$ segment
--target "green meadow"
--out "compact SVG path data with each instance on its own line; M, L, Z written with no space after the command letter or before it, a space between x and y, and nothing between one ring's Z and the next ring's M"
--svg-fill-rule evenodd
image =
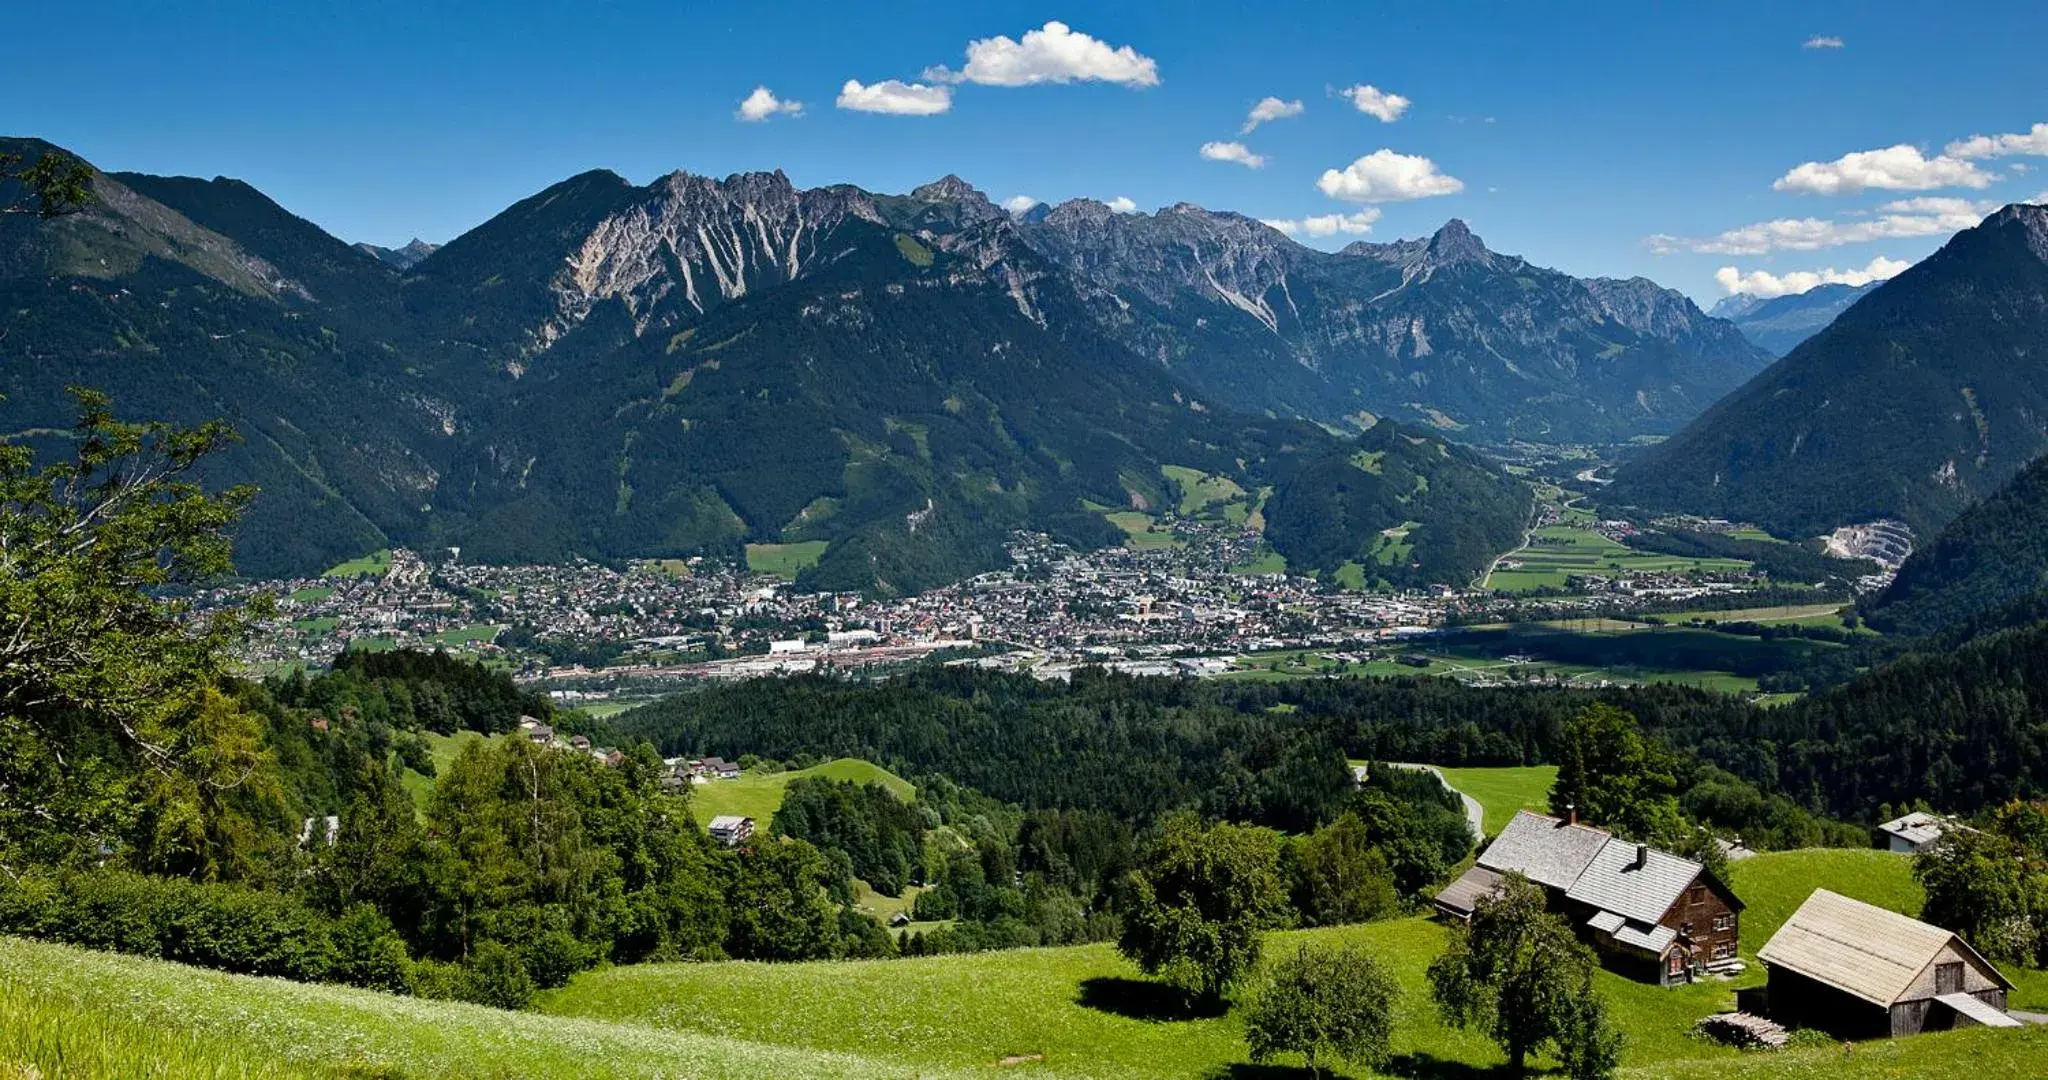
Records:
M1549 791L1556 779L1557 766L1547 766L1440 768L1445 780L1454 788L1474 798L1484 809L1484 830L1489 836L1499 832L1518 810L1527 808L1547 813Z
M1605 537L1591 528L1569 525L1551 525L1535 531L1529 544L1505 556L1485 579L1482 586L1503 592L1521 592L1546 587L1565 587L1570 576L1596 574L1611 577L1650 572L1728 571L1746 568L1748 564L1739 560L1693 558L1638 551Z
M828 545L828 541L815 540L791 543L766 543L746 545L746 557L749 570L755 573L777 576L792 580L803 570L817 564Z
M389 571L391 559L390 550L381 550L340 564L326 570L321 576L332 578L365 577L381 576Z
M813 777L864 784L880 783L906 802L914 797L915 789L910 783L881 767L860 759L842 758L805 769L768 773L748 769L736 780L713 780L691 786L691 810L699 822L707 824L714 816L737 815L754 818L758 830L765 831L782 802L789 784L797 778Z
M202 971L166 963L0 938L0 1078L254 1077L501 1078L945 1078L1007 1074L1055 1080L1124 1077L1174 1080L1297 1074L1249 1071L1238 1014L1188 1016L1106 945L878 961L656 964L589 971L521 1013ZM1620 1076L1640 1080L2040 1076L2048 1072L2048 1029L1955 1032L1858 1045L1847 1055L1835 1044L1770 1053L1730 1051L1689 1035L1696 1018L1731 1006L1735 987L1761 981L1755 965L1741 979L1665 990L1602 973L1598 983L1627 1039ZM1476 1078L1497 1072L1503 1057L1480 1035L1444 1027L1428 1001L1424 971L1442 945L1444 928L1419 916L1369 924L1272 934L1269 955L1305 942L1361 945L1389 965L1401 986L1391 1075ZM1913 913L1921 900L1906 859L1867 849L1762 854L1730 865L1731 885L1747 901L1742 935L1748 959L1814 886ZM1537 778L1472 769L1459 777L1512 801ZM2048 979L2038 972L2010 972L2017 980L2016 1008L2048 1006Z

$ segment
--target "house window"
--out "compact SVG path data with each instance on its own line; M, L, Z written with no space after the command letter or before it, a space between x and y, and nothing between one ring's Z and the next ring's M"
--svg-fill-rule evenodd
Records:
M1714 917L1713 926L1714 931L1726 931L1734 928L1736 917L1732 914L1721 914Z
M1935 965L1936 994L1959 993L1963 988L1963 964L1959 962L1946 962Z
M1689 935L1693 933L1693 923L1689 920L1682 923L1679 928L1680 933L1684 935Z
M1689 901L1690 904L1697 905L1705 903L1706 897L1706 890L1704 886L1695 886L1690 890Z
M1667 968L1668 974L1674 977L1683 975L1685 971L1685 956L1680 952L1674 951L1668 955Z
M1727 959L1735 954L1735 946L1731 943L1716 943L1712 948L1711 955L1712 959L1716 960Z

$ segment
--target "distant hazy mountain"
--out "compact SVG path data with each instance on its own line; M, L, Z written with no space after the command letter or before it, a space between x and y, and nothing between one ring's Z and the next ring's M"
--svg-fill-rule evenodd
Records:
M1712 316L1729 320L1753 343L1775 356L1782 356L1829 324L1843 311L1880 286L1880 281L1860 286L1833 284L1819 286L1806 292L1766 299L1738 295L1724 298L1708 312Z
M1952 238L1941 250L1864 297L1819 333L1673 437L1624 464L1602 499L1658 509L1683 510L1757 521L1783 535L1811 535L1848 523L1890 518L1906 521L1921 537L1931 535L1973 501L1992 492L2048 446L2048 207L2013 205Z
M395 269L405 271L437 250L439 246L415 238L399 248L390 248L368 243L356 243L356 248L375 257Z

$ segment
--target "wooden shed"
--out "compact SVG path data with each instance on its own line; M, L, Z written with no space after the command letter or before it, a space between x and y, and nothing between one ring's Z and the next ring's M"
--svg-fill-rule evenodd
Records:
M1879 1038L1969 1026L2016 1027L2019 1023L2004 1012L2011 982L1954 932L1822 889L1814 892L1758 953L1768 972L1768 1010L1779 1023L1822 1029L1842 1038Z

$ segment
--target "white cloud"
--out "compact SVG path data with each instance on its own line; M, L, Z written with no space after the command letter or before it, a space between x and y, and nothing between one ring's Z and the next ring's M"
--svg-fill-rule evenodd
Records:
M1038 205L1041 201L1029 195L1018 194L1011 197L1003 202L1003 207L1014 215L1020 215Z
M779 113L791 116L800 116L804 108L803 102L779 99L764 85L757 85L754 91L741 102L735 114L737 119L746 122L763 122Z
M1797 166L1773 183L1774 190L1823 195L1855 195L1867 189L1916 191L1955 186L1983 188L1994 179L1967 160L1947 155L1927 158L1913 145L1901 144L1886 148L1850 153L1832 162L1807 162Z
M1301 100L1287 101L1271 96L1264 98L1253 107L1241 129L1241 134L1249 134L1263 122L1293 117L1301 114L1305 110Z
M1134 200L1123 196L1117 196L1108 200L1107 204L1113 213L1126 214L1137 212L1138 207Z
M1976 225L1997 203L1935 197L1921 197L1884 204L1876 215L1842 221L1813 218L1779 219L1753 224L1705 238L1687 238L1658 233L1645 239L1652 252L1662 255L1683 252L1731 255L1757 255L1775 251L1809 251L1877 240L1947 235Z
M1908 268L1912 264L1878 255L1863 269L1839 270L1832 268L1816 271L1794 271L1781 275L1775 275L1763 270L1754 270L1744 273L1732 266L1722 267L1715 272L1715 280L1731 295L1746 295L1765 299L1804 292L1825 284L1865 285L1875 281L1888 280Z
M1841 49L1845 47L1845 42L1841 37L1833 35L1814 35L1802 44L1802 48L1810 50L1823 49Z
M850 78L843 86L836 101L837 107L853 111L912 116L927 116L945 113L950 109L952 97L951 88L913 83L908 84L892 79L866 85Z
M1291 237L1303 234L1314 239L1340 234L1361 235L1369 232L1382 215L1382 211L1374 206L1352 213L1333 213L1296 220L1288 219L1261 219L1263 223Z
M1234 163L1255 169L1263 167L1267 158L1251 151L1240 142L1229 142L1211 141L1203 144L1200 148L1201 157L1209 160Z
M2035 123L2028 132L2003 134L1993 136L1977 135L1950 143L1945 149L1944 154L1956 158L1976 158L2021 155L2032 156L2048 156L2048 123Z
M1463 182L1439 171L1435 163L1426 157L1400 154L1389 149L1382 149L1358 159L1342 170L1327 169L1317 182L1318 188L1329 197L1345 201L1371 203L1401 201L1453 194L1463 190Z
M1371 85L1361 84L1339 91L1340 95L1349 99L1358 110L1373 116L1386 123L1395 122L1413 103L1404 96L1383 91Z
M938 82L970 82L983 85L1011 87L1081 81L1102 81L1137 87L1154 86L1160 82L1156 62L1127 46L1116 48L1058 21L1048 21L1043 28L1023 33L1021 42L1001 35L968 43L965 64L957 73L942 66L927 68L923 77Z

